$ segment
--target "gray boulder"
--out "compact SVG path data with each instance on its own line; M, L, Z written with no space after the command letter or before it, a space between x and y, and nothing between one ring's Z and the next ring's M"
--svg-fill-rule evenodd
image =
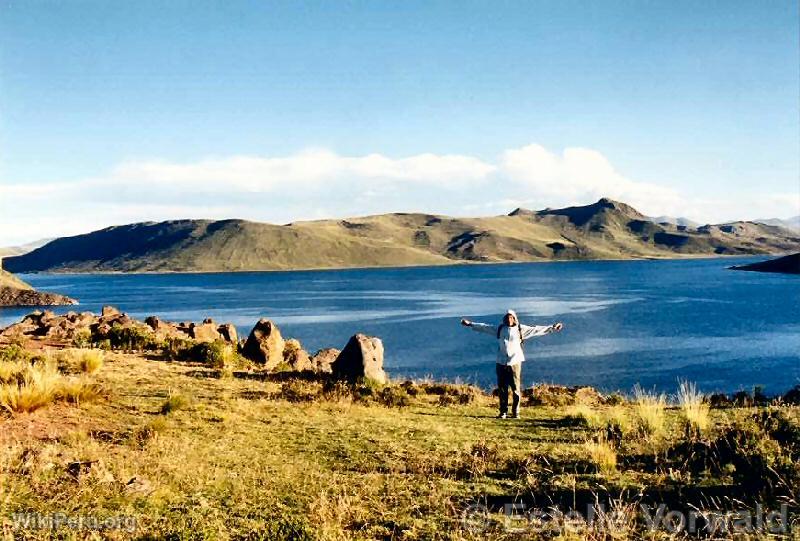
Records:
M381 340L376 337L370 337L359 333L352 337L331 366L333 375L336 378L354 382L361 378L368 379L384 385L388 381L383 368L384 347Z

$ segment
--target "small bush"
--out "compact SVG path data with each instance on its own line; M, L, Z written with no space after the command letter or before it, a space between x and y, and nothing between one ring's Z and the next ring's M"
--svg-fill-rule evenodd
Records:
M82 329L78 329L73 335L72 342L74 347L83 349L91 347L92 343L92 336L91 332L87 327Z
M87 350L81 352L78 365L81 372L88 374L93 374L100 370L104 362L104 358L103 351L99 350Z
M11 344L0 349L0 363L7 362L26 361L30 360L30 355L20 344Z
M140 447L145 446L150 441L157 439L160 434L163 433L167 426L167 423L163 417L156 417L142 426L134 430L131 437L134 442Z
M162 405L160 409L161 414L165 415L175 411L186 409L191 404L189 398L179 393L172 393L171 391L167 398Z
M161 345L155 338L151 331L139 327L131 326L125 326L114 324L108 334L108 339L112 349L121 349L134 351L157 350Z
M634 388L634 409L637 416L638 427L643 435L657 437L664 434L665 429L665 423L666 395L660 394L650 393L644 390L637 384Z
M324 391L322 384L318 382L311 382L298 379L291 379L283 383L278 397L291 402L308 402L313 401L321 396Z
M230 365L234 358L234 353L232 347L224 342L218 340L213 342L201 343L194 345L191 349L190 356L192 360L203 363L214 368L223 368Z
M387 386L380 391L377 396L379 403L389 407L407 407L410 403L410 397L406 389L401 386Z

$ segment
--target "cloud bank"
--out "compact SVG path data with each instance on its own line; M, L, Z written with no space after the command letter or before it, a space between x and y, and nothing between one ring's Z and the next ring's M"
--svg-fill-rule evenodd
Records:
M506 213L517 206L537 208L584 204L606 197L622 200L646 214L687 216L702 221L722 221L724 213L742 218L736 205L687 197L661 184L626 178L598 151L585 148L567 148L557 154L536 143L519 148L509 149L490 162L469 155L420 154L396 159L379 154L346 157L327 149L309 149L287 156L232 156L185 163L152 160L121 163L104 175L72 182L28 183L0 183L0 245L20 243L39 238L77 234L112 225L139 221L184 218L240 218L281 223L305 219L340 217L398 211L416 211L457 215ZM800 194L774 194L748 202L747 215L773 216L778 208L785 215L800 212Z

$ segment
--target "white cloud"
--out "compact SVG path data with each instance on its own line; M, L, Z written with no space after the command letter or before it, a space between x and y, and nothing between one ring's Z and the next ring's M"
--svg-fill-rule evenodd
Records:
M458 215L506 213L517 205L538 208L588 203L605 196L625 201L645 213L682 215L699 220L720 221L736 216L750 218L797 215L800 197L795 194L716 200L687 197L658 183L637 181L622 175L599 151L583 148L568 148L557 154L535 143L504 151L493 162L466 155L441 155L426 153L397 159L378 154L346 157L325 149L311 149L284 157L232 156L182 163L153 160L121 163L106 174L76 182L26 183L0 183L0 245L19 243L45 237L75 234L114 224L193 217L218 218L236 217L280 223L299 220L349 216L396 211L415 211Z

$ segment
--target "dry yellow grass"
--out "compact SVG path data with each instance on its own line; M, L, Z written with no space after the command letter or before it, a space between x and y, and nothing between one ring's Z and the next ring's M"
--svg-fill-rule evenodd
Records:
M637 384L634 389L634 397L635 413L637 417L638 426L644 435L651 437L657 437L662 436L665 432L665 427L666 417L665 413L666 407L666 395L646 391Z
M616 471L617 461L617 450L609 443L602 434L585 442L584 447L591 462L596 465L599 471L606 474L612 473Z
M79 365L79 369L86 374L93 374L100 370L104 361L103 350L91 349L89 350L84 350L80 352Z
M218 370L192 363L151 361L133 354L106 353L103 369L90 378L86 375L61 376L71 381L85 380L109 390L107 399L41 409L27 416L0 415L0 477L0 517L23 511L101 516L125 516L135 518L135 532L105 531L109 538L191 539L412 540L538 539L512 531L471 532L463 528L463 508L488 497L532 495L544 502L557 494L620 493L633 496L653 486L668 490L670 481L661 466L647 471L638 458L643 453L637 433L611 440L604 433L587 442L587 429L570 422L562 407L540 406L527 408L521 421L496 420L496 400L484 393L474 393L473 400L439 406L441 393L455 393L458 389L438 383L392 386L406 389L410 402L402 408L386 406L382 389L321 388L320 382L280 377L270 379L255 371L221 378ZM635 403L584 411L607 424L623 425L639 418ZM58 535L52 531L11 532L11 538L48 539ZM644 535L641 523L633 523L618 538L637 539ZM681 412L666 409L665 431L678 426ZM577 535L581 539L611 539L587 530ZM675 483L696 483L696 477L687 474ZM492 512L501 526L504 518L500 512ZM168 416L159 414L168 402ZM69 473L76 462L79 472Z
M694 433L702 433L708 430L711 423L710 414L710 406L705 397L697 388L695 384L687 381L680 381L677 396L679 406L689 426L690 431Z
M17 381L0 385L0 407L9 412L15 413L32 412L51 403L56 397L62 375L51 365L42 363L37 365L30 365L18 375Z

